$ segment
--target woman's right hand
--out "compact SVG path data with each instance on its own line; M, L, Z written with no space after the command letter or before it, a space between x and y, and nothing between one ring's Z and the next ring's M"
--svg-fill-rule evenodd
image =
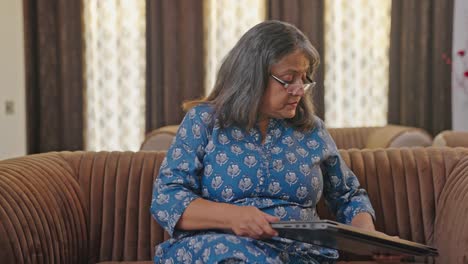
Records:
M266 239L278 236L278 232L271 227L270 223L277 222L279 221L279 218L265 213L255 207L251 206L234 206L226 216L228 217L228 223L231 229L236 235L250 237L256 239Z

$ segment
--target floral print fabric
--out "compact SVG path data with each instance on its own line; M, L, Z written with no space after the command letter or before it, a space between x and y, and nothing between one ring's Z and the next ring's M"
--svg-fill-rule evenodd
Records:
M338 253L334 250L281 238L275 238L265 241L261 241L212 230L189 232L175 229L177 222L187 206L195 199L200 198L243 206L254 206L266 213L277 216L282 220L318 220L315 207L323 193L327 205L336 216L338 221L349 224L354 216L361 212L367 212L374 216L374 212L365 191L360 188L357 178L343 162L333 141L319 118L315 119L315 126L312 130L303 132L297 130L283 120L270 119L265 139L262 143L261 133L256 126L248 131L236 126L219 127L211 106L204 104L195 107L188 112L181 124L173 143L169 149L160 169L160 173L154 184L151 212L160 225L171 235L171 239L157 246L155 258L155 263L217 263L225 261L236 261L242 263L289 263L324 263L328 260L332 261L338 258Z

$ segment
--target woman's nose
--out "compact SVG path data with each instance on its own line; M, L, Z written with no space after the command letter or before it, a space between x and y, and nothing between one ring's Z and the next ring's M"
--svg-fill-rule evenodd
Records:
M300 96L302 97L305 93L303 85L297 84L293 85L295 86L293 90L292 88L291 91L289 93L290 95L295 96Z

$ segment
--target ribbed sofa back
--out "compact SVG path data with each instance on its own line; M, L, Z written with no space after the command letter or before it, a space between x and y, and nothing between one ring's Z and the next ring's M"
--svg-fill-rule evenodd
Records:
M151 203L153 182L158 172L165 153L151 152L101 152L97 153L87 152L79 153L65 153L61 154L69 163L75 172L75 177L81 188L87 219L89 239L89 255L91 263L103 261L140 261L152 259L155 245L168 238L162 228L151 218L149 207Z
M376 228L391 235L395 235L418 242L432 244L434 237L434 226L437 214L440 210L440 200L442 195L446 195L449 190L444 188L449 178L454 176L454 168L460 164L461 160L467 160L467 149L406 148L396 149L364 150L355 150L341 151L342 157L358 177L361 184L368 192L376 213ZM322 207L320 213L332 217Z
M149 209L152 193L152 186L165 152L99 152L63 152L28 156L0 162L0 262L13 263L92 263L103 261L125 261L152 260L155 245L168 237L150 216ZM367 189L377 214L376 227L381 231L404 238L437 246L441 254L437 263L466 263L468 248L468 226L466 222L468 212L468 149L430 148L405 149L351 150L341 152L344 160L358 176L362 185ZM319 208L319 215L330 216L322 204Z
M367 189L376 213L377 220L376 225L377 229L391 235L396 235L403 238L435 246L439 249L440 257L436 258L436 263L468 263L468 227L467 223L468 213L468 149L464 148L397 148L382 150L350 150L341 152L344 160L358 176L361 183Z

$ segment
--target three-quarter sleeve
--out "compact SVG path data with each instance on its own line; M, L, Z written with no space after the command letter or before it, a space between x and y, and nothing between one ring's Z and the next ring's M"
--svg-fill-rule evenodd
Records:
M212 119L208 106L197 106L188 112L180 125L176 136L163 161L153 187L153 194L151 206L151 212L153 216L162 227L173 237L176 225L181 216L190 203L201 196L200 174L203 168L203 163L204 149L208 141L208 135L209 129Z
M348 224L350 224L355 215L362 212L367 212L375 219L375 214L366 191L360 187L360 184L355 174L350 170L341 157L335 143L329 133L325 128L323 121L317 118L317 127L319 136L323 139L324 149L324 159L321 165L324 183L324 193L325 201L329 209L335 214L337 221Z

